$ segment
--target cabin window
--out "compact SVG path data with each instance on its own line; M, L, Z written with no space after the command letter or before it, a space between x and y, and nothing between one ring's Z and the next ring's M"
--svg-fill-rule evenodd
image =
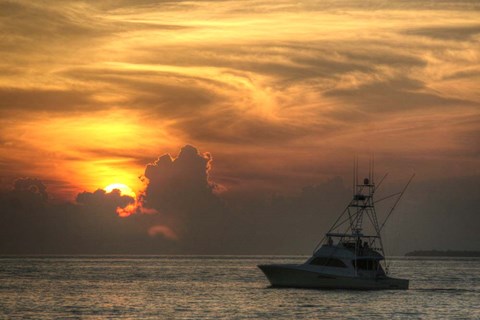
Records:
M360 259L358 260L353 260L352 262L354 266L355 267L362 270L377 270L379 267L379 262L378 260L366 259Z
M316 257L309 263L312 265L316 265L334 267L341 267L345 268L347 267L344 262L340 260L335 258L323 257Z

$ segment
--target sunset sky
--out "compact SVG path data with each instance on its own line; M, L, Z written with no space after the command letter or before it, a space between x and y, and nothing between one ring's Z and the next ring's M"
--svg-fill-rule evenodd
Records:
M474 1L156 1L0 1L0 198L2 227L11 233L3 235L0 253L116 253L308 253L350 199L353 156L359 155L361 167L373 153L378 177L389 171L389 187L396 191L415 172L415 181L387 232L394 254L416 249L480 249L478 202L480 195L480 2ZM98 190L113 184L122 184L134 191L136 199L130 194ZM119 209L128 207L126 217L117 217ZM310 198L305 194L309 190L317 195Z

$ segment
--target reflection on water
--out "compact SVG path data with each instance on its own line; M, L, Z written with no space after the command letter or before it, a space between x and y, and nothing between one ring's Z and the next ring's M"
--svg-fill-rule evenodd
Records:
M163 256L110 256L106 257L0 257L0 318L24 318L41 319L64 318L101 319L206 319L213 318L236 319L333 319L383 319L448 318L479 319L478 303L480 299L480 259L441 259L403 258L393 259L390 268L392 275L410 279L410 291L369 291L278 289L268 288L268 283L256 265L269 262L282 263L303 262L307 257Z

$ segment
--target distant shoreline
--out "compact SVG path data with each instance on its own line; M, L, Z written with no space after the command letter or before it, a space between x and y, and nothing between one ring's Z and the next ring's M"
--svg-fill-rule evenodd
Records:
M443 251L437 250L418 250L410 252L409 252L404 255L407 256L418 256L439 257L480 257L480 251L467 251L447 250Z

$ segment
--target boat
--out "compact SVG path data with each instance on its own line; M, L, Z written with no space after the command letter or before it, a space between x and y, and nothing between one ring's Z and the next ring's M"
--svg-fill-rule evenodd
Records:
M414 176L412 176L402 191L375 201L374 194L387 175L382 178L378 186L373 182L373 161L370 161L370 168L368 176L360 184L357 177L358 163L356 160L354 166L353 191L353 198L314 250L312 256L302 264L266 264L258 265L273 287L332 289L349 289L368 290L391 289L408 289L410 280L390 277L389 275L381 233L386 223ZM379 222L375 208L376 203L396 196L396 200L382 223Z

